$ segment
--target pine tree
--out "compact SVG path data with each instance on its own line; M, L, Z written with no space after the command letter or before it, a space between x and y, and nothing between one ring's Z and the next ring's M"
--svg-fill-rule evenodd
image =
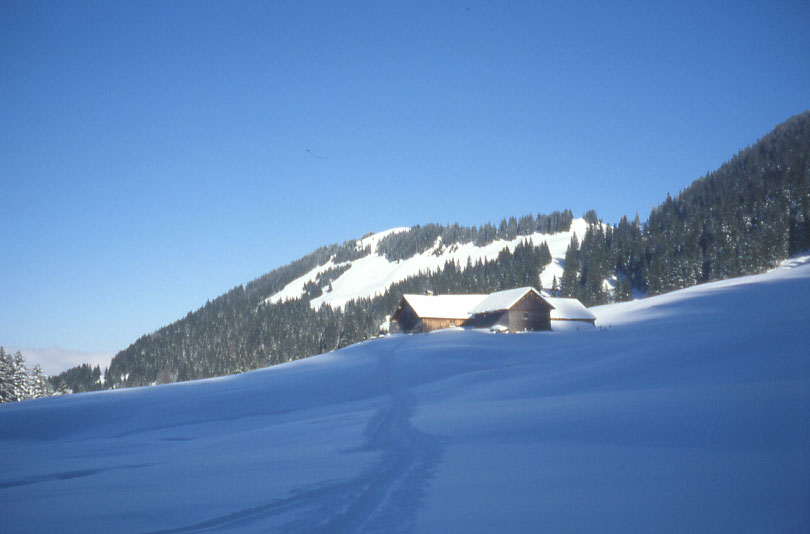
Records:
M24 358L20 351L17 351L13 357L12 361L13 373L13 387L15 400L18 401L26 400L31 398L31 388L29 376L28 376Z
M579 296L578 280L579 262L579 244L576 235L574 233L566 251L563 269L563 274L560 283L560 292L563 298L575 298Z
M633 299L632 289L629 278L625 276L618 276L616 283L616 287L615 300L618 302L623 302L628 301Z
M39 398L53 395L53 389L43 373L39 364L36 364L33 369L30 379L31 387L31 392L32 398Z
M10 354L6 353L3 347L0 347L0 403L11 402L17 400L16 398L14 384L14 373L13 360Z

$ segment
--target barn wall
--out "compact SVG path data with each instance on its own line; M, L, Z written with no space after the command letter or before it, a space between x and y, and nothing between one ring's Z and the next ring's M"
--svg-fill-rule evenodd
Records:
M423 318L422 321L423 327L423 331L427 332L439 329L448 328L462 325L463 320L446 319L438 318Z
M420 320L419 318L411 306L406 301L402 303L402 309L399 314L396 321L396 332L406 332L419 331L419 326Z
M510 308L508 315L508 326L511 331L542 331L551 330L550 315L550 307L546 302L537 296L534 292L528 293Z
M533 312L515 311L508 312L508 326L511 331L515 332L522 331L544 331L551 330L551 326L549 317L540 312Z
M464 322L463 326L478 328L489 328L497 324L501 324L504 326L508 327L508 313L501 311L476 315Z
M420 332L429 332L434 330L458 326L461 326L464 321L460 319L432 318L420 318L412 307L407 302L403 302L402 307L395 321L392 321L392 332L411 332L415 333Z

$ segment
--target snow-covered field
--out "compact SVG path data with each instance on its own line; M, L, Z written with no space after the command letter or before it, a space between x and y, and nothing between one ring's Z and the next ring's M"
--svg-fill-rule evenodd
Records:
M551 288L555 275L559 284L562 275L565 253L573 235L581 242L589 224L582 218L572 220L570 231L551 234L536 233L511 240L497 240L480 248L472 243L442 246L440 237L432 249L400 261L390 261L376 251L377 245L383 237L392 233L407 231L409 228L396 228L373 234L359 241L358 248L371 247L372 253L364 257L349 262L335 263L331 260L287 284L283 289L268 298L267 302L277 302L301 297L306 283L316 280L317 275L332 268L350 265L349 269L332 283L332 290L310 301L311 306L316 309L325 304L340 308L350 300L380 295L393 284L424 272L435 272L444 267L448 261L456 262L462 270L466 267L468 259L472 262L494 260L503 249L507 248L512 252L521 242L529 241L537 247L546 241L553 259L539 276L543 288Z
M595 308L598 328L566 332L496 335L464 331L388 337L313 358L237 376L165 386L51 398L0 406L0 532L35 532L810 532L810 264L806 258L764 275L711 284L640 301Z

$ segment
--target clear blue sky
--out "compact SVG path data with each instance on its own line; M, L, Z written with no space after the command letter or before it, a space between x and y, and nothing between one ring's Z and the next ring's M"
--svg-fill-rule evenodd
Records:
M514 0L483 2L43 2L1 0L0 5L0 252L0 346L55 346L84 350L118 350L226 291L325 244L388 228L435 221L480 224L507 216L571 208L577 215L593 207L608 223L638 212L643 220L653 205L712 169L792 115L810 107L810 2L636 2L551 3Z

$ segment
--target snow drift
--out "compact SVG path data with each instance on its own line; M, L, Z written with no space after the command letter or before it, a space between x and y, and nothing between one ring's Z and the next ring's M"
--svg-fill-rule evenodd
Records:
M810 303L810 265L807 257L763 275L709 284L645 300L594 308L598 327L580 331L495 335L466 331L388 337L297 362L235 376L148 388L100 392L0 406L0 514L3 532L563 532L747 532L806 532L810 530Z

